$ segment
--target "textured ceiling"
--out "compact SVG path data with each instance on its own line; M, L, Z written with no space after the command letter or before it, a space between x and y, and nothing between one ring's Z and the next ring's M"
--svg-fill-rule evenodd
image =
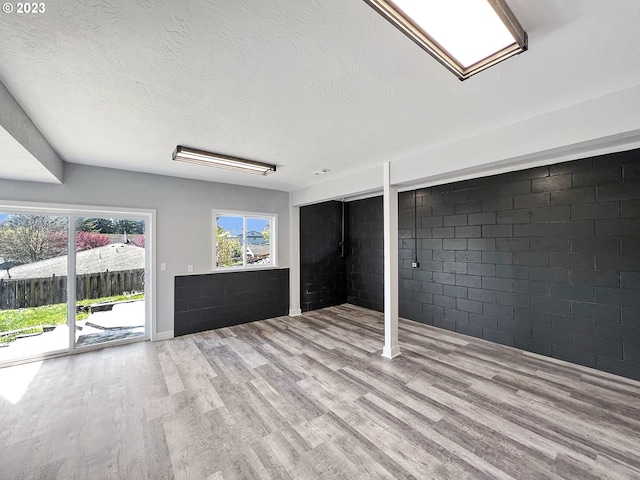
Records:
M513 0L507 1L529 35L530 50L462 83L371 9L363 0L300 1L296 0L153 0L127 1L68 0L47 3L45 14L0 14L0 79L64 161L291 191L338 176L468 138L640 84L640 49L637 45L640 5L637 0ZM279 171L267 178L171 161L171 153L177 144L275 163ZM311 174L322 167L333 170L322 178ZM1 176L7 177L9 163L2 160ZM7 156L0 141L0 158Z

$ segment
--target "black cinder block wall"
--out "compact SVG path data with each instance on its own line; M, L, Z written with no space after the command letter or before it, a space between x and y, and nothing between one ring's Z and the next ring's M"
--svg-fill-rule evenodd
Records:
M340 243L342 236L342 202L331 201L300 208L301 310L308 311L344 303L347 301L346 256L341 257Z
M640 149L445 185L400 194L401 315L428 324L640 380ZM414 217L417 213L417 233L420 270L411 269ZM414 192L418 206L414 211Z
M176 276L174 287L174 335L177 336L240 324L253 321L288 315L289 307L289 269L281 269L255 270L198 275Z
M383 246L383 197L378 197L348 202L348 228L347 285L347 302L379 311L383 311L384 302L383 281L384 267Z

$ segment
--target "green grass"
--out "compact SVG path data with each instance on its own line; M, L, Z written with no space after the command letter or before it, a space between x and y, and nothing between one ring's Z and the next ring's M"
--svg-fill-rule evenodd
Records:
M67 307L66 303L58 304L29 308L10 310L0 310L0 333L8 331L30 328L26 333L42 333L42 326L65 324L67 321ZM124 295L94 299L90 299L82 300L77 302L77 306L85 306L98 303L139 299L144 298L144 294L138 294L134 295ZM86 319L90 313L84 312L80 312L76 314L76 320L79 321ZM2 337L1 342L11 341L15 338L9 337Z

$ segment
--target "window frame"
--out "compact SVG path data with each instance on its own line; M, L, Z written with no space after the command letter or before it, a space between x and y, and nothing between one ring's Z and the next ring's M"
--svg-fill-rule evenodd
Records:
M70 240L67 246L67 325L69 325L69 346L65 349L27 356L5 362L0 365L2 367L51 358L102 349L106 347L135 343L148 340L155 341L161 339L157 331L156 305L156 253L155 249L156 235L156 209L142 208L98 206L86 204L46 203L39 202L0 200L0 212L14 214L61 216L68 217L67 233ZM117 219L144 220L145 227L145 335L129 339L119 340L98 344L78 347L75 343L76 291L76 276L68 273L76 271L75 245L76 219L81 218L99 217L101 216Z
M277 237L278 213L264 212L242 211L223 209L212 209L212 266L211 271L218 272L222 272L252 270L279 268L277 253ZM217 216L231 216L242 217L243 227L243 251L242 256L243 264L236 266L217 266ZM247 218L268 219L270 226L270 237L269 242L270 252L269 256L270 260L269 264L247 265L246 252L247 226Z

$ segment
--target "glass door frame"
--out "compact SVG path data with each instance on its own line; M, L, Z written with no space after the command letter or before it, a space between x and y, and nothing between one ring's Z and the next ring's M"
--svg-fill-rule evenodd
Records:
M28 215L40 215L63 216L68 218L67 270L67 324L69 328L69 344L67 349L2 362L0 366L7 366L61 356L105 348L105 347L156 339L155 287L156 283L155 264L155 238L156 210L119 207L110 207L6 201L0 199L0 211ZM100 217L124 219L141 220L145 221L145 334L134 338L104 342L96 345L76 346L75 332L76 312L76 222L77 218L87 218Z

